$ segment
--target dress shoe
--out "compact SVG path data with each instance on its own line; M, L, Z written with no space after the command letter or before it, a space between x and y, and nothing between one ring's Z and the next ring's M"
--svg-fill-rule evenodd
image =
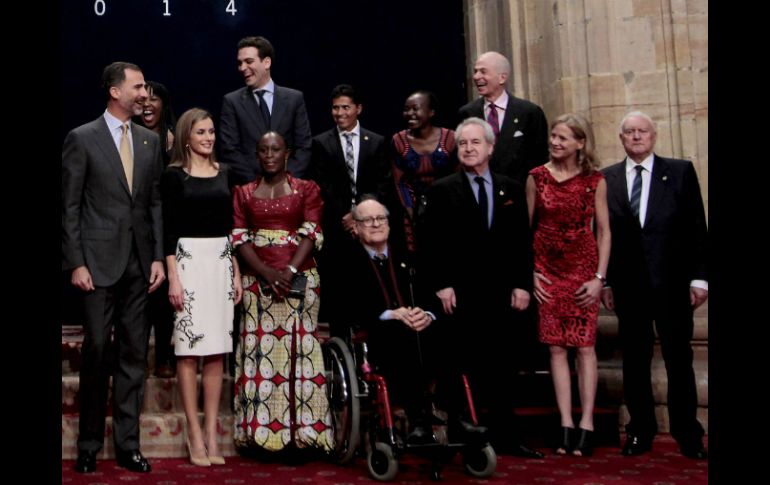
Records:
M488 441L488 428L484 426L474 425L461 419L456 419L449 422L448 433L451 442L458 443L465 442L475 444L481 444Z
M204 467L208 467L212 464L210 459L206 454L202 457L195 457L192 452L191 445L188 439L186 442L190 463L194 465Z
M651 440L643 439L636 435L629 434L624 445L622 449L622 454L626 456L636 456L652 450Z
M161 378L173 378L175 375L175 370L168 364L163 364L155 368L155 376Z
M96 471L96 452L92 451L84 450L80 450L75 465L75 471L79 473L90 473Z
M417 424L418 425L413 426L412 431L408 434L407 439L407 444L412 445L421 445L437 443L436 437L434 436L433 432L428 430L425 426Z
M544 454L536 450L530 448L525 445L521 444L514 444L510 450L510 454L519 457L535 459L540 459L544 458Z
M578 433L578 437L575 445L571 453L575 456L587 457L592 455L593 451L593 431L582 428L579 428Z
M698 444L695 446L688 447L682 446L681 451L682 455L688 458L702 460L707 459L708 455L707 451L702 444Z
M146 473L151 471L151 467L147 459L143 457L139 450L130 450L132 451L122 452L117 455L116 459L118 466L125 468L131 471L137 472Z

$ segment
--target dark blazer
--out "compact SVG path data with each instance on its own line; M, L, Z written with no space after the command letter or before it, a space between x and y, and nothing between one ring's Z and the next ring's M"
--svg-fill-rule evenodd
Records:
M162 167L162 157L158 135L136 123L131 123L134 156L133 193L129 191L119 152L110 133L105 118L101 116L95 120L72 130L65 139L62 154L62 269L67 271L84 264L89 268L95 286L109 286L117 282L125 270L131 248L134 243L145 277L149 280L151 262L163 260L162 243L162 220L159 184Z
M495 172L506 175L524 185L529 172L533 168L547 162L549 158L548 139L548 125L543 110L537 105L529 101L515 97L508 91L509 98L499 137L495 145L493 154L490 160L490 168ZM484 105L483 97L466 104L459 109L459 116L461 120L471 117L478 117L485 120ZM517 136L517 131L522 134Z
M311 132L303 95L300 91L276 85L274 96L269 130L260 115L258 105L250 88L244 87L227 94L223 98L220 120L220 136L219 140L220 160L230 165L234 182L238 185L253 181L261 171L256 156L257 144L262 135L268 131L275 131L283 135L292 152L289 159L289 170L296 178L305 178L310 164Z
M324 203L323 221L322 226L326 236L338 235L344 232L340 221L344 215L350 212L352 195L343 149L339 137L338 130L336 127L312 138L312 167L308 174L319 185ZM369 193L377 195L381 202L387 205L392 181L390 165L386 156L386 147L384 137L361 127L359 156L356 181L356 189L358 196Z
M603 170L607 182L612 248L608 270L607 279L616 294L636 291L640 286L668 292L674 290L687 295L690 281L697 279L707 280L707 255L708 249L707 228L702 198L693 164L689 161L664 158L655 154L645 224L643 229L630 209L625 171L625 161L613 165ZM683 303L690 304L686 297Z
M426 251L424 252L429 270L432 292L452 286L456 294L458 308L494 302L509 305L512 288L520 288L531 292L532 286L533 258L531 237L525 193L522 185L503 175L492 173L493 185L493 214L491 228L484 227L481 212L465 173L461 171L438 180L429 188L425 216Z

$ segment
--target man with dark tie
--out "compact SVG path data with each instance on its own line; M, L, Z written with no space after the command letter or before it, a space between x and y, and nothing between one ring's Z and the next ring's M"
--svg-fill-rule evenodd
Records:
M621 452L628 457L650 451L657 428L650 370L655 338L653 324L658 334L668 378L668 408L671 434L677 441L684 456L699 459L708 457L701 440L705 431L697 419L697 394L693 368L693 353L690 342L693 336L693 311L708 298L707 268L708 234L702 198L695 169L691 161L663 158L653 152L656 139L656 128L652 118L635 110L622 119L619 136L627 155L625 160L603 170L607 184L612 246L607 276L608 288L604 289L602 299L606 307L617 312L623 357L624 398L631 418L626 427L628 437Z
M288 163L288 169L294 177L306 178L310 162L311 132L303 95L300 91L276 85L272 79L270 70L275 57L272 43L260 36L243 38L238 42L237 66L244 79L245 87L224 95L220 120L220 161L229 164L232 180L238 185L251 182L260 171L256 155L256 147L263 134L269 131L276 131L282 135L291 151Z
M449 369L456 356L445 351L440 344L441 321L434 323L441 314L441 305L438 299L427 291L406 254L404 240L390 240L389 210L373 196L367 193L352 211L358 241L347 255L344 264L337 269L343 275L347 304L340 320L346 327L362 328L366 330L370 361L385 378L393 400L403 406L410 423L410 431L407 437L408 444L424 444L436 441L431 429L431 397L427 390L433 376L440 377L437 387L443 398L442 408L449 413L449 437L451 441L462 442L470 440L486 441L486 428L473 425L466 420L469 416L461 375Z
M475 117L487 120L495 134L495 149L490 161L490 166L494 172L506 175L524 185L528 174L531 169L547 162L549 158L548 143L548 125L542 109L534 103L516 97L505 88L511 71L510 63L501 53L490 51L480 55L474 66L473 82L482 97L463 106L459 111L460 119Z
M107 108L102 116L69 132L64 142L62 153L62 270L71 270L71 283L84 292L85 317L79 389L80 402L77 472L88 473L96 470L96 455L102 447L104 439L106 406L113 348L117 356L113 377L113 438L118 465L138 472L150 472L150 465L140 452L140 412L143 401L149 326L145 311L147 295L157 289L165 278L163 266L161 205L159 183L163 164L158 134L130 121L132 116L141 115L147 94L143 73L137 65L116 61L103 70L103 86L107 99ZM114 328L114 345L110 344Z
M319 185L324 205L322 224L324 232L324 246L318 258L319 271L324 282L323 319L332 323L332 331L336 334L334 323L336 310L343 310L345 298L339 283L339 268L344 262L355 242L355 225L351 210L361 194L372 194L388 204L393 184L390 166L386 156L386 146L383 136L363 128L358 120L363 108L359 95L351 85L340 84L331 91L331 114L336 126L314 138L312 142L312 165L309 176Z
M517 432L518 424L513 409L515 366L514 328L521 323L521 312L529 306L533 280L533 255L526 200L523 186L510 178L490 170L490 159L493 155L495 136L491 126L480 118L471 117L459 124L455 134L462 170L437 181L429 189L425 214L426 236L426 264L432 288L441 301L444 312L454 317L447 321L455 348L451 352L468 375L479 407L490 409L489 427L495 447L519 456L542 459L542 454L523 445Z

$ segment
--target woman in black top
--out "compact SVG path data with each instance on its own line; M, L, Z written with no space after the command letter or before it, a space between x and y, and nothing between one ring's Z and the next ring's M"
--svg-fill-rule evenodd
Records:
M226 166L217 162L214 155L215 132L211 115L203 110L195 108L184 113L178 122L173 157L161 180L164 222L164 246L169 278L169 300L176 311L173 338L177 360L177 375L180 393L187 420L188 446L191 462L196 465L225 464L217 442L217 418L223 378L223 355L232 351L232 336L233 308L240 300L242 292L239 270L228 237L233 221L232 197L229 188ZM204 430L198 421L197 390L197 369L199 356L203 357Z

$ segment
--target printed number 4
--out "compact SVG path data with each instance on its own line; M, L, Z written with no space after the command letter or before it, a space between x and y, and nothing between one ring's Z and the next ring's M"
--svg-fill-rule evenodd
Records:
M233 17L237 11L235 7L235 0L229 0L225 10L226 12L230 13Z

